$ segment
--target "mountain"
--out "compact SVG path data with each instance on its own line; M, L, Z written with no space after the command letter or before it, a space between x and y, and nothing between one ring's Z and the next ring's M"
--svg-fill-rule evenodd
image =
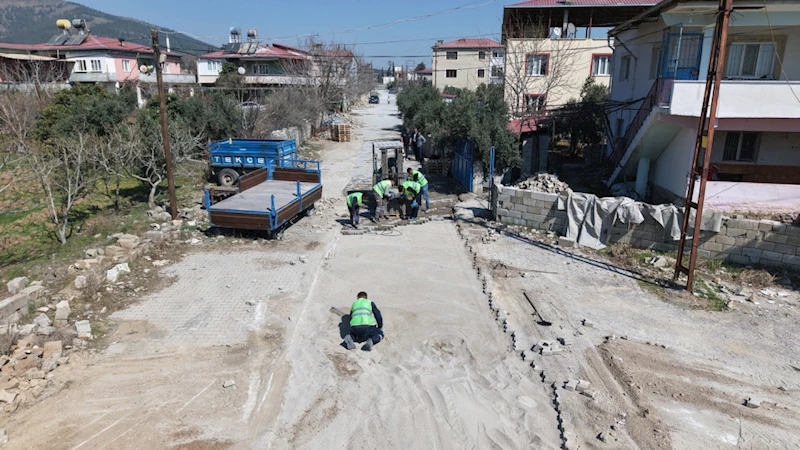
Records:
M169 32L174 31L138 20L109 14L75 3L62 0L0 0L0 42L11 43L43 43L59 32L55 22L59 19L85 19L91 34L104 37L121 38L127 41L150 46L151 40L151 27ZM197 55L217 50L218 47L179 33L170 34L170 45L172 50ZM165 47L165 36L160 34L161 45Z

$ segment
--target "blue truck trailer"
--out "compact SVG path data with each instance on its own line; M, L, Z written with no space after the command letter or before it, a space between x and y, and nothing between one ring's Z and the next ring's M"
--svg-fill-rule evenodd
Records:
M311 214L314 210L314 203L322 197L322 189L320 163L316 161L290 159L269 159L262 168L254 170L238 178L237 189L211 187L206 190L204 204L212 227L259 231L265 232L269 238L279 237L285 228L300 216Z
M233 186L237 179L251 172L268 167L270 161L283 160L297 160L297 147L295 139L281 140L231 139L212 142L208 145L209 151L209 164L212 180L216 180L220 186Z

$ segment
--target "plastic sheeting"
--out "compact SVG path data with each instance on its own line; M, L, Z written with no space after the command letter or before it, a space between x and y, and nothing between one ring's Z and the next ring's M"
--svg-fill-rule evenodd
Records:
M679 240L683 211L673 204L651 205L625 197L613 197L599 198L592 194L578 193L567 190L561 193L557 200L557 209L567 211L567 228L566 237L582 245L595 249L603 249L608 241L613 227L617 221L626 224L641 224L650 217L664 229L664 242ZM723 215L719 211L705 210L700 230L719 232ZM694 221L694 213L689 220Z

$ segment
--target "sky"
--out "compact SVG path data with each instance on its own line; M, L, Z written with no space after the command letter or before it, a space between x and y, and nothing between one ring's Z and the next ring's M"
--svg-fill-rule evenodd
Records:
M430 68L432 47L439 38L446 42L460 38L488 38L499 40L504 5L516 3L521 0L343 0L336 1L318 0L110 0L72 0L110 14L129 17L190 34L206 42L217 45L227 41L229 27L238 26L243 30L257 28L261 43L276 42L297 46L303 35L319 35L320 40L354 46L354 52L362 55L376 67L388 67L391 60L396 65L423 62Z

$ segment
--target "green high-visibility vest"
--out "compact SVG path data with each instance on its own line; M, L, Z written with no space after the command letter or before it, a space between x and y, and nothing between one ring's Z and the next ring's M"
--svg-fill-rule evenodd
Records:
M373 188L373 190L381 197L385 197L386 193L386 192L391 186L391 181L389 180L385 180L378 182Z
M404 189L409 189L414 190L415 194L419 194L422 187L420 183L412 181L405 181L403 184Z
M347 206L360 205L362 204L363 197L363 193L359 192L355 192L347 196Z
M411 175L413 181L416 176L416 182L417 182L423 187L428 184L428 181L424 175L418 170L413 170Z
M350 314L351 317L350 322L351 327L364 325L377 326L377 323L372 311L372 302L368 299L359 298L352 304Z

